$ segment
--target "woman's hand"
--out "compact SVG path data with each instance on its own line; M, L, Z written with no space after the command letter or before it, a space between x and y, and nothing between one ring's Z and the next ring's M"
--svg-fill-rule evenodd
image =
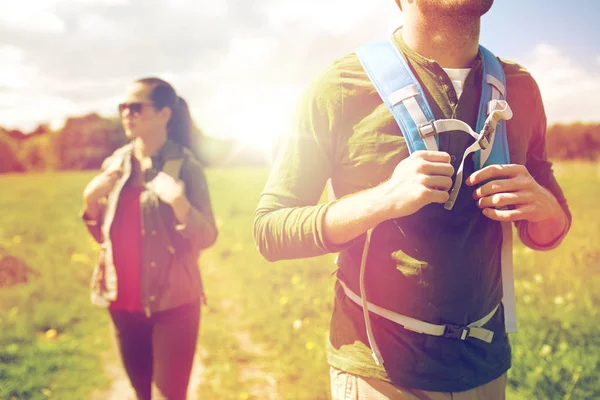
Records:
M190 210L191 206L185 195L185 186L183 182L179 180L176 180L169 175L161 171L157 175L151 182L150 187L154 191L161 201L171 206L178 221L185 224Z
M102 172L91 180L84 190L83 196L84 202L84 212L92 219L96 219L100 211L99 201L108 195L121 175L121 171L117 168L112 170Z

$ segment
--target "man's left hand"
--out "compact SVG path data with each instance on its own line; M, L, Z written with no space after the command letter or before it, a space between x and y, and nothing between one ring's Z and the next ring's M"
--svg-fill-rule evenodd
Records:
M491 219L499 221L511 221L526 220L530 222L539 222L561 216L563 212L554 196L545 188L538 184L530 174L525 166L516 164L508 165L491 165L475 172L467 178L466 183L470 186L474 186L486 181L486 183L474 191L473 196L484 215Z

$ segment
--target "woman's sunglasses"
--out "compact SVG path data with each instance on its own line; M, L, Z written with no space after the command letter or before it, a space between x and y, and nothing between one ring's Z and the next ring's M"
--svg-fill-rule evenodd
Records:
M129 103L120 103L118 106L119 113L122 115L125 111L125 110L129 110L130 115L131 114L140 114L142 111L145 105L151 105L154 103L150 102L133 102Z

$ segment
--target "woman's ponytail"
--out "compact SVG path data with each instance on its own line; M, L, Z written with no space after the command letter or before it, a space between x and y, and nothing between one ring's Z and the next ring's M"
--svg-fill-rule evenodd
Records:
M168 138L191 150L197 158L201 159L201 142L202 132L193 123L187 102L177 94L171 85L162 79L152 77L141 79L136 81L145 84L150 85L152 89L150 97L158 110L168 106L171 110L171 117L167 125Z

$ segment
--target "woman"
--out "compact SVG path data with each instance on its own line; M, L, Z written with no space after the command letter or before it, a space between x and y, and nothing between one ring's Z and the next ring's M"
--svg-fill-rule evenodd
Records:
M131 141L103 161L102 172L85 187L83 218L91 234L102 244L99 264L92 277L92 302L108 308L117 345L122 361L138 399L162 398L185 399L197 341L200 316L200 304L204 299L201 277L197 264L200 251L212 245L218 236L211 207L207 184L201 164L188 148L192 146L193 125L186 104L165 81L155 78L137 80L127 89L124 102L118 106L125 132Z

